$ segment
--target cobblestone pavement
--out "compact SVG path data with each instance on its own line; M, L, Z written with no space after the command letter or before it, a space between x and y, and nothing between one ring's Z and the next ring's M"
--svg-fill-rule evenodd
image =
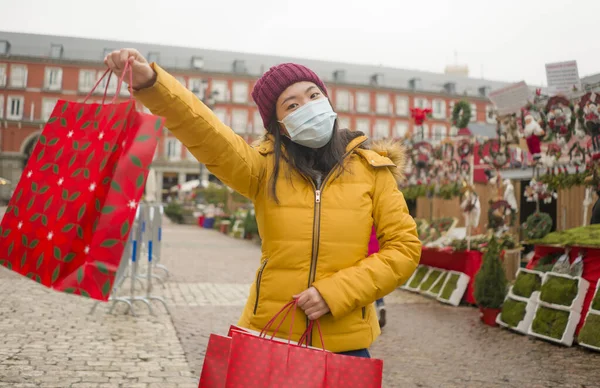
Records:
M157 305L156 316L149 315L143 305L139 305L140 316L136 318L120 313L108 315L103 305L92 315L88 314L94 302L48 290L0 268L0 387L196 387L210 333L225 333L231 323L235 323L241 311L260 257L260 248L252 242L235 240L215 232L192 227L169 225L164 229L163 262L172 273L164 287L156 287L156 293L168 300L170 315ZM477 310L469 307L448 307L414 294L398 291L386 298L389 320L381 338L372 348L373 356L384 359L385 387L600 387L600 356L577 347L564 348L499 329L484 327L478 320Z

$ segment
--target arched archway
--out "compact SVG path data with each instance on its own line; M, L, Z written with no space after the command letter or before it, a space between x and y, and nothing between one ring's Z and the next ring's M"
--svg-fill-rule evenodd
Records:
M40 136L40 132L36 132L25 139L22 145L21 150L22 154L24 155L23 164L23 169L24 169L28 162L34 150L38 140Z

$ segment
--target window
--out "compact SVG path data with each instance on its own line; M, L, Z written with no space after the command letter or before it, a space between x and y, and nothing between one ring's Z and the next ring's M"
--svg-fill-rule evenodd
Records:
M404 96L396 96L396 115L401 116L408 116L409 114L409 102L408 97Z
M471 104L471 117L470 121L472 122L476 122L477 120L477 105L475 104Z
M496 113L495 109L493 105L487 105L486 108L486 119L487 123L493 124L497 122L496 119Z
M399 121L395 124L392 137L395 139L401 139L405 138L408 132L408 130L409 126L407 122Z
M222 108L216 108L218 109L214 109L213 111L220 121L226 125L229 125L227 118L227 113L226 109Z
M239 134L243 134L247 133L248 115L248 111L244 109L234 109L232 112L232 128L235 132Z
M357 92L356 95L356 108L357 112L362 113L369 113L370 111L370 94L367 92Z
M52 113L57 102L57 99L43 99L42 102L42 107L41 120L45 122L49 119Z
M348 117L342 116L344 117L338 117L338 127L341 129L351 129L351 119Z
M425 98L415 98L414 101L414 107L417 108L424 109L429 108L429 101Z
M376 97L376 113L379 114L389 114L389 95L385 94L377 94Z
M177 161L181 160L182 145L178 139L171 137L167 137L165 144L165 156L168 161Z
M453 138L457 137L459 129L457 127L453 126L450 129L450 137Z
M116 91L118 83L118 77L114 75L111 76L107 75L101 82L95 92L99 94L103 94L106 89L108 95L111 95L116 93ZM103 76L104 72L102 71L97 73L97 79L99 79ZM108 86L108 88L106 88L106 84L109 77L110 76L110 80Z
M96 74L96 70L80 70L79 75L79 92L90 92L97 81Z
M204 66L204 61L202 57L192 57L192 67L196 69L202 69Z
M45 89L53 91L60 90L62 89L62 72L63 72L61 68L45 68L45 78L44 85Z
M261 115L260 115L259 111L255 111L254 113L253 122L253 130L255 134L261 134L265 131L264 126Z
M11 65L10 86L14 88L25 88L27 85L27 67L23 65Z
M345 90L336 90L336 108L338 111L347 112L350 110L350 92L349 92Z
M362 132L368 136L370 136L370 121L367 119L357 119L356 122L356 130Z
M51 48L50 53L51 58L61 58L63 53L63 46L59 44L51 44Z
M193 93L199 98L203 100L203 102L208 103L202 99L206 98L205 94L208 87L208 82L199 78L190 78L189 81L188 86L189 90Z
M414 126L413 133L413 138L416 142L425 140L430 138L429 129L429 128L428 124L424 124L421 126Z
M446 104L444 100L437 99L433 100L432 114L434 118L439 119L445 119L446 117Z
M186 146L185 151L185 156L186 160L192 161L196 161L197 160L194 155L190 152L190 151Z
M375 127L373 137L375 139L385 139L389 137L390 135L390 124L388 120L377 120L375 124Z
M0 87L4 87L6 86L7 74L7 70L6 72L7 66L4 64L0 64Z
M4 96L2 95L0 95L0 119L3 119L4 117Z
M7 102L6 117L9 120L20 120L23 118L24 108L24 97L20 96L8 96Z
M214 80L212 81L211 94L214 93L214 95L215 101L222 102L230 101L229 100L229 93L228 88L227 81L219 80Z
M432 129L433 131L432 137L434 141L439 142L443 140L447 137L447 130L446 126L442 125L434 125Z
M234 82L233 85L233 102L237 103L246 104L248 101L248 94L249 90L247 82Z

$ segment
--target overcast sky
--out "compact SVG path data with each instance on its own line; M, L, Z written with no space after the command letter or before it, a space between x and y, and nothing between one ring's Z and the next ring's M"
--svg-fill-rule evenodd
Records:
M458 63L468 65L472 77L506 81L526 80L529 84L546 85L544 63L571 60L578 60L580 76L600 73L599 0L558 1L554 0L509 0L495 1L473 0L431 0L419 1L387 0L126 0L0 0L1 30L132 41L330 60L442 72L447 64L455 64L455 51Z

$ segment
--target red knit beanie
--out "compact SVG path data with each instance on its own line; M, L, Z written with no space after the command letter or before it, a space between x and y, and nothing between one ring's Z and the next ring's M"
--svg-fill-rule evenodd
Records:
M291 63L286 63L275 66L270 69L257 81L252 92L252 97L258 107L262 119L265 127L267 129L275 117L276 107L277 100L283 91L293 84L304 81L312 82L318 86L324 94L328 97L327 91L323 82L314 72L302 65Z

